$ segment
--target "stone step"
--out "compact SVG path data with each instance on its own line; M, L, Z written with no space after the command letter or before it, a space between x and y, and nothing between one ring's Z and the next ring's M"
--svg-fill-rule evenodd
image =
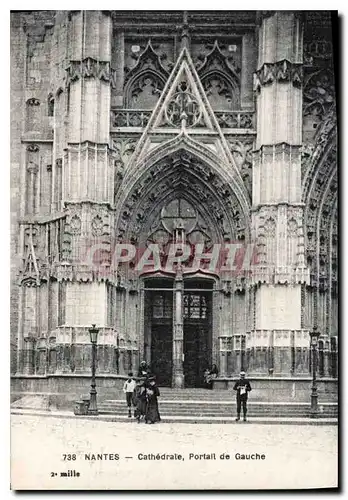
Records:
M237 412L225 413L227 414L209 413L189 413L185 414L181 413L166 413L160 410L161 417L172 417L186 419L194 418L217 419L224 419L235 418ZM275 418L282 419L310 418L310 413L308 412L303 413L299 414L279 413L254 413L248 412L248 418ZM127 418L127 412L120 412L106 411L100 410L99 413L100 415L120 417ZM317 418L320 419L337 418L337 416L332 414L322 413L324 414L319 414Z
M236 404L217 405L207 404L206 405L202 404L196 405L177 404L158 402L161 408L171 409L191 412L192 411L230 411L236 408ZM284 405L280 406L276 405L258 405L248 404L248 408L253 411L269 411L273 412L278 411L302 412L310 409L310 405L300 406L296 406ZM98 403L98 407L102 408L123 409L127 407L125 402L121 404L103 403ZM320 411L338 412L337 406L333 405L319 405Z
M172 400L161 398L159 398L160 403L162 404L185 405L189 406L196 405L236 405L235 398L227 400L216 401L204 400ZM249 400L248 403L249 406L258 406L263 407L268 406L275 407L279 406L280 407L288 406L293 408L297 407L301 408L310 406L309 402L275 402L253 401ZM123 405L126 403L125 398L120 399L110 399L100 400L100 404L106 404ZM318 406L330 407L330 406L334 407L338 406L336 402L324 402L320 401Z
M103 414L93 415L75 415L70 411L50 411L23 409L11 409L11 414L20 415L56 418L62 422L62 419L85 420L112 422L124 422L135 423L135 418L128 418L127 415ZM307 425L330 425L338 425L337 418L319 418L297 417L272 417L274 416L259 417L254 417L249 418L247 424L254 425ZM168 423L203 424L223 424L246 425L243 421L235 422L235 416L221 417L212 417L189 415L191 416L174 416L161 414L161 418L162 424Z
M229 416L236 413L236 403L229 401L224 402L198 401L165 401L161 400L159 404L161 413L168 415L179 416L201 416L210 417ZM308 416L310 413L310 405L307 403L303 404L299 403L263 403L253 402L248 404L248 414L258 416L276 416L280 417L301 416ZM99 412L107 414L125 415L128 411L124 400L110 400L98 403ZM333 417L337 416L338 412L337 404L319 404L320 417Z
M182 401L199 401L203 400L206 401L219 401L235 400L235 391L216 391L194 392L186 392L186 390L183 392L176 392L164 391L160 389L160 396L161 400ZM330 395L319 394L319 401L322 403L331 403L335 402ZM115 392L113 396L114 399L124 399L125 395L121 392ZM255 393L252 393L252 398L256 401L262 401L259 395ZM308 396L308 401L303 403L307 405L310 400L310 393ZM271 393L268 397L272 397ZM294 402L297 403L296 399ZM267 403L269 401L264 401ZM270 401L273 402L274 400Z

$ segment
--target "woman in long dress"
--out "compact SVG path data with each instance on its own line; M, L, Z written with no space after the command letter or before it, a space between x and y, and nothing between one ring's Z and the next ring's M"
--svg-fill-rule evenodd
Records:
M139 423L142 417L143 418L144 418L146 411L147 401L146 388L145 383L146 379L145 378L141 378L137 383L135 388L134 391L134 401L133 403L135 407L134 415L138 422Z
M145 418L145 423L149 423L152 424L161 420L159 411L158 406L158 397L160 396L160 392L158 387L156 384L155 377L150 377L148 381L147 388L146 387L147 402Z

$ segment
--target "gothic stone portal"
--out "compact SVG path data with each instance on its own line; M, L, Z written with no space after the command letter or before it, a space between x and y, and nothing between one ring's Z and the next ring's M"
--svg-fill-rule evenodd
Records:
M202 387L204 380L203 375L206 368L211 366L212 352L212 285L211 280L185 280L180 301L180 314L175 314L177 310L177 292L174 280L158 278L147 280L145 294L145 310L144 321L145 341L144 350L151 365L152 371L156 374L159 384L163 386L170 386L175 385L175 365L183 372L184 387ZM182 356L178 359L174 359L176 351L173 347L174 338L173 334L178 328L178 319L183 325L183 335L181 340Z

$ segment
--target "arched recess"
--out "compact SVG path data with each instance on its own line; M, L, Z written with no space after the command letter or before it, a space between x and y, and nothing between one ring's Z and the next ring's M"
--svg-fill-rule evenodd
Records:
M129 109L152 110L155 106L164 87L165 83L165 78L157 72L148 69L135 75L130 79L128 81L125 87L125 107Z
M188 232L188 237L196 231L197 238L206 239L206 251L211 253L211 244L216 243L250 242L250 221L248 200L244 186L232 164L227 165L212 152L198 145L188 138L178 137L153 149L142 158L131 158L127 173L119 189L115 210L115 241L134 245L142 250L153 240L157 231L164 233L161 218L165 210L179 199L191 206L197 218ZM215 275L220 284L211 292L214 306L212 310L211 329L212 334L208 350L211 360L218 363L221 339L227 337L231 340L231 324L238 324L238 330L246 331L248 297L246 287L241 292L238 278L224 276L214 268L216 272L211 271L210 276ZM148 316L150 309L142 284L144 269L134 267L130 264L119 270L120 280L130 284L138 291L126 298L127 291L117 291L120 303L127 303L126 313L137 318L136 329L138 333L140 357L150 358L148 336ZM230 322L226 321L226 328L221 328L221 314L229 314ZM184 277L190 273L194 266L182 269ZM232 361L225 371L232 372L235 365ZM192 276L198 278L196 270ZM172 281L175 275L172 271L171 275ZM229 287L224 287L229 280Z
M238 74L238 68L230 64L221 51L217 40L215 40L214 45L211 51L206 57L202 64L198 69L199 76L209 101L213 109L222 111L231 110L235 110L240 108L240 78Z
M324 340L337 335L338 324L337 250L337 161L336 124L334 110L330 111L318 130L312 154L307 162L307 166L303 180L303 201L305 205L304 221L307 264L310 270L310 285L306 287L305 294L304 309L305 327L311 329L316 325L325 345L332 345ZM328 355L328 361L322 374L327 376L334 372L329 362L332 356Z
M152 46L151 41L149 41L145 49L140 55L135 66L126 74L126 79L124 91L125 103L125 108L135 109L152 110L155 106L169 75L162 64L161 59Z
M219 179L225 188L231 190L237 199L243 213L245 217L249 218L250 207L250 199L242 178L240 173L229 150L225 151L223 144L219 144L217 149L220 149L220 156L207 146L194 140L183 132L182 132L174 138L153 148L143 157L135 151L128 166L122 185L122 188L116 204L116 213L119 213L120 210L131 190L145 173L150 171L152 167L165 158L174 157L180 150L195 158L200 162L202 173L210 178Z
M239 83L222 72L220 71L214 70L205 74L202 78L202 84L212 108L219 111L232 110L236 110L240 108L240 94Z
M160 155L153 161L149 162L145 158L142 170L127 180L122 190L123 196L119 198L116 209L116 236L119 241L133 241L138 243L143 242L142 232L147 233L154 228L164 205L177 198L181 197L191 204L199 214L201 219L208 228L214 242L230 242L238 240L250 241L249 209L246 198L238 195L230 182L218 172L217 166L212 166L209 159L205 161L191 151L179 146L175 151L170 151L165 155Z

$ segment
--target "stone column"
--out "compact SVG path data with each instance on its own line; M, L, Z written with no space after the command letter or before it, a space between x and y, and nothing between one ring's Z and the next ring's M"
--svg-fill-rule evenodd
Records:
M220 337L219 341L220 341L219 363L219 376L224 377L228 376L228 356L230 353L229 346L231 343L231 338L225 337Z
M324 347L324 376L326 377L330 377L330 347L329 340L325 340Z
M294 11L268 12L261 16L259 35L258 68L254 76L254 89L256 93L257 111L257 129L256 148L253 159L253 195L252 228L259 255L259 263L251 281L256 285L255 309L255 323L247 342L252 344L255 357L252 365L257 372L267 374L268 367L264 359L264 350L273 347L274 362L274 374L290 375L293 368L292 353L296 351L297 344L292 345L293 331L301 331L301 285L308 281L309 275L304 263L303 228L303 205L301 201L301 155L300 151L302 139L302 29L300 15ZM273 346L268 341L273 334Z
M56 356L57 354L56 362L56 373L71 373L71 360L73 352L71 348L72 344L73 344L72 340L73 334L73 328L69 327L59 327L56 331Z
M64 164L64 201L93 201L98 203L113 204L113 168L109 152L110 126L111 89L113 83L113 71L111 67L111 48L112 28L110 15L102 11L75 11L72 15L71 28L74 34L73 38L75 42L72 48L72 59L67 70L67 80L70 96L69 115L68 146Z
M34 374L35 370L35 345L36 339L33 337L29 336L24 338L24 360L23 373L29 375L30 375Z
M29 176L28 181L28 185L27 189L28 195L27 200L27 214L34 215L37 211L37 189L36 185L37 181L37 176L39 168L37 164L31 163L27 166L28 176Z
M253 77L253 71L256 63L255 46L254 34L248 32L243 35L242 44L242 59L243 61L241 73L241 108L243 109L248 108L252 109L253 107L252 83Z
M66 80L69 103L67 107L68 118L64 154L61 165L55 165L63 172L57 178L56 188L61 204L65 206L67 214L65 221L63 240L73 242L68 245L67 253L75 256L77 261L72 264L71 281L67 284L66 317L64 324L71 329L74 334L72 342L74 346L69 346L70 365L60 362L68 356L66 346L60 346L57 340L57 362L61 370L72 369L82 373L86 368L86 354L83 340L86 328L94 323L100 328L107 327L107 280L113 278L107 276L102 262L93 262L88 253L95 245L110 246L113 223L113 166L112 153L109 147L110 137L110 122L111 88L114 82L111 61L112 22L109 11L71 11L68 30L71 36L69 51L70 57L66 70ZM101 367L96 368L109 371L109 354L112 359L116 340L116 334L105 335L105 345L97 349ZM93 255L97 258L98 250Z
M174 305L173 328L173 364L172 383L173 387L180 388L184 388L183 355L184 357L183 346L183 295L183 280L182 273L179 269L175 278Z
M47 359L47 350L41 348L37 350L36 373L42 375L46 373Z
M139 359L139 353L138 349L133 349L132 354L132 367L133 375L136 375L137 373L140 362Z
M115 87L113 96L112 105L121 108L123 107L123 99L124 77L125 55L124 36L124 32L120 29L115 36L116 43L116 47L113 53L113 64L115 68L116 73L115 78Z

